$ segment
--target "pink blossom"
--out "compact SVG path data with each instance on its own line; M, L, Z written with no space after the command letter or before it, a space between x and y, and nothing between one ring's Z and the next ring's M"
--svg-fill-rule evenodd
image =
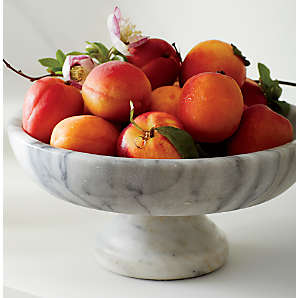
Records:
M112 42L115 48L124 55L130 55L128 49L130 48L137 47L146 42L149 38L142 35L141 31L137 30L135 25L131 24L128 18L123 18L119 8L115 6L114 12L108 16L107 24L110 34Z
M66 58L63 65L62 71L64 79L68 81L74 86L80 89L90 71L94 68L96 64L93 61L89 56L85 55L81 55L75 56L70 55L66 57Z

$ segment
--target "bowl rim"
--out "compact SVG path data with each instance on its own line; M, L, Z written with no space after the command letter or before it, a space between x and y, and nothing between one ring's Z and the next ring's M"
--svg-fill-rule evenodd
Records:
M21 134L22 140L27 146L43 151L58 154L64 154L71 151L73 156L79 157L81 156L85 158L87 157L92 159L109 161L110 160L114 161L118 160L118 161L130 163L138 161L148 164L154 163L155 165L158 160L158 163L189 163L196 163L210 161L218 161L230 159L248 158L252 157L256 155L262 155L271 152L280 152L280 150L286 150L296 146L296 141L295 137L292 141L282 145L268 149L254 152L250 153L240 154L228 156L212 157L197 158L191 159L152 159L132 158L113 156L95 154L82 152L66 149L53 147L50 144L44 143L36 139L31 136L23 129L22 124L22 120L19 112L18 115L14 116L9 120L7 129L9 138L11 137L11 130L17 131L20 136ZM296 118L296 105L291 104L291 108L294 112Z

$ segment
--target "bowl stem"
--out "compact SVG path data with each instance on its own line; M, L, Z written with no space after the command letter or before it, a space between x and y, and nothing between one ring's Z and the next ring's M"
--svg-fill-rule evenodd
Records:
M224 264L228 255L228 245L225 236L208 217L204 215L192 216L143 216L116 214L109 214L97 238L96 247L96 256L99 263L108 270L123 275L136 278L158 280L168 280L189 278L199 276L214 271Z

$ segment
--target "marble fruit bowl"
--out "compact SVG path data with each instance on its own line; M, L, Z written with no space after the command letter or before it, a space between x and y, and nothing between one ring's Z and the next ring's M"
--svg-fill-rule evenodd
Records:
M97 239L96 256L101 265L110 270L128 276L147 279L166 280L193 277L214 271L225 263L228 253L228 244L223 233L205 214L235 210L259 204L274 198L295 183L295 164L296 152L295 141L272 149L253 153L227 157L181 160L133 159L95 155L54 148L31 137L22 130L21 117L16 117L9 123L8 132L11 145L18 160L33 178L50 193L62 199L81 206L116 213L107 220ZM291 106L289 118L294 126L296 113L295 106Z

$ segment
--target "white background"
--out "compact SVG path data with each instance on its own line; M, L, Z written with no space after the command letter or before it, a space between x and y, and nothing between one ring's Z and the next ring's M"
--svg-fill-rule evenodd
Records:
M4 143L4 211L5 252L4 283L8 287L7 298L14 298L11 288L44 297L150 297L209 297L295 297L295 187L269 202L249 209L212 216L215 222L224 229L230 242L231 252L229 261L225 267L217 272L200 278L166 283L129 279L106 272L96 265L92 251L96 227L100 224L103 213L74 206L48 195L30 180L14 159L5 134ZM117 3L124 15L129 17L145 35L162 38L177 45L183 57L197 42L209 39L217 39L234 43L251 62L247 70L249 78L257 78L257 62L262 62L270 68L273 78L295 81L295 0L269 1L260 0L238 1L224 0L164 1L160 0L116 1L99 0L69 1L4 0L4 57L13 65L32 75L42 75L46 71L36 60L45 57L54 57L58 48L67 51L84 49L84 41L100 41L111 47L105 19ZM25 91L31 85L26 80L4 69L4 123L21 108ZM295 104L295 88L284 87L282 98Z

